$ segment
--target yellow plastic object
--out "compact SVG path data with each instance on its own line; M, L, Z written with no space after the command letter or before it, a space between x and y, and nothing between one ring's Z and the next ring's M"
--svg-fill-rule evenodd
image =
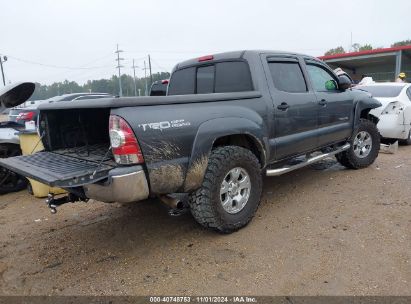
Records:
M33 131L19 131L20 145L23 155L29 155L34 153L40 151L44 150L44 147L37 133ZM45 197L50 193L55 194L62 194L67 192L61 188L51 187L34 180L30 179L29 180L33 191L33 195L40 198Z

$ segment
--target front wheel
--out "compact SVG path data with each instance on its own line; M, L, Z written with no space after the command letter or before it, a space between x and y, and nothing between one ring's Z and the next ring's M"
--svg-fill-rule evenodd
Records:
M365 119L361 119L359 125L353 133L349 141L351 145L349 149L343 152L336 155L337 160L344 166L348 168L354 169L358 169L367 167L373 163L378 155L380 147L380 136L377 128L375 124L370 121Z
M262 182L261 167L259 162L255 155L250 151L244 148L235 146L227 146L214 149L211 153L202 186L196 191L190 195L189 203L191 212L196 221L204 227L213 229L223 233L229 233L237 230L247 225L254 215L259 205L262 191Z

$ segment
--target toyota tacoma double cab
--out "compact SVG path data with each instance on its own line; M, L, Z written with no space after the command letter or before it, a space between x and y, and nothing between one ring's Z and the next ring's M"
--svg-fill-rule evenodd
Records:
M117 98L103 98L98 102L85 100L41 105L38 126L38 133L46 150L31 155L0 159L1 165L22 175L49 185L65 188L69 194L63 198L48 197L48 203L53 210L62 203L93 199L105 202L131 203L156 196L172 206L180 206L180 197L187 196L187 205L196 221L205 227L225 233L229 233L247 225L255 213L261 200L263 175L277 176L335 155L340 164L353 169L364 168L373 163L379 152L380 136L376 127L378 119L369 114L370 110L381 105L367 92L351 90L351 83L345 75L339 77L323 62L310 56L293 53L266 51L235 51L196 58L177 64L173 70L166 96Z

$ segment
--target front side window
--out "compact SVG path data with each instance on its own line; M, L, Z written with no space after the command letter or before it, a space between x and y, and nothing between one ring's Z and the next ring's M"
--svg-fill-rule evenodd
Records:
M327 71L323 68L317 65L311 64L307 64L307 71L311 80L314 90L318 92L334 91L338 89L337 84L333 76Z
M274 85L278 90L291 93L299 93L306 92L307 88L302 71L298 62L269 62L268 66L271 74Z

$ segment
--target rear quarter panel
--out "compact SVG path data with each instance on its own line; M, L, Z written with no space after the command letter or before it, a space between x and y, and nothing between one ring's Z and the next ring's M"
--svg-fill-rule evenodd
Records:
M161 194L177 192L186 192L198 188L202 181L208 162L208 157L214 141L219 137L224 135L250 133L262 143L266 142L267 128L265 124L267 113L267 105L266 100L262 97L250 99L187 104L161 105L112 109L112 114L123 117L133 129L141 147L145 160L151 193L156 194Z

